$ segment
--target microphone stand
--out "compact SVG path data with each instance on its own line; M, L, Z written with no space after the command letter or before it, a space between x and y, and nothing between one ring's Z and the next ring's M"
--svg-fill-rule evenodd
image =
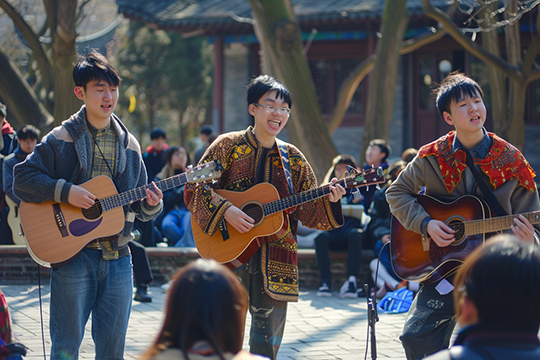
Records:
M368 320L369 329L370 333L371 351L371 359L375 360L377 357L376 338L375 327L375 323L379 321L377 309L376 297L375 292L372 293L369 288L368 284L364 284L364 288L366 295L367 304Z

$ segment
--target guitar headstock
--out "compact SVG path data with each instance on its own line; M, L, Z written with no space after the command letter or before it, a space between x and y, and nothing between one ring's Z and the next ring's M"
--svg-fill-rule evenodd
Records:
M383 169L380 167L364 170L360 171L353 169L347 172L340 178L339 183L345 188L357 187L373 185L382 183L386 182Z
M187 181L192 183L203 182L219 178L221 176L221 172L223 168L220 162L216 160L191 168L185 172Z

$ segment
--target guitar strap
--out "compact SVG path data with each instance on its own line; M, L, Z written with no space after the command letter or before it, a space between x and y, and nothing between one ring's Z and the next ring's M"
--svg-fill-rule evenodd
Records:
M289 155L287 147L285 143L279 139L276 138L276 141L278 149L280 153L280 157L286 178L289 186L290 194L290 195L294 195L294 190L291 177L290 166Z
M462 148L466 154L466 164L470 169L485 198L486 201L495 212L499 216L504 216L508 215L507 213L500 203L491 190L480 176L474 164L473 158L468 149Z

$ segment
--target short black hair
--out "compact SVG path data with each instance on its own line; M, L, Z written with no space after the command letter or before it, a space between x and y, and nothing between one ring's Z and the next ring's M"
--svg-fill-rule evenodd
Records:
M118 73L105 56L94 50L86 55L85 57L80 55L73 71L73 78L76 86L81 86L86 89L86 86L89 82L102 80L113 86L119 86L121 81Z
M456 290L454 294L455 309L458 317L461 313L460 300L465 295L473 302L477 309L479 323L495 328L513 331L529 332L537 334L540 326L540 272L540 247L533 243L526 243L519 240L516 236L508 234L494 236L485 245L478 248L469 255L455 277Z
M33 139L37 140L41 134L40 130L35 127L31 125L24 125L24 126L20 128L17 132L17 138L21 140L32 139Z
M446 112L450 113L450 105L453 99L456 103L466 95L472 98L479 96L483 99L484 94L479 84L467 75L457 72L453 72L446 77L433 91L436 96L436 105L440 114L444 117L443 113Z
M382 160L381 162L385 162L390 155L391 153L391 148L389 144L386 140L382 139L374 139L369 142L368 147L371 146L377 146L379 147L381 152L385 154L385 156Z
M276 99L279 98L283 100L288 104L290 109L292 106L292 101L290 93L288 89L280 82L276 79L271 76L267 75L261 75L252 79L247 87L247 100L248 106L254 103L258 103L263 95L268 92L273 91L277 91ZM254 117L250 114L252 121L252 125L254 125Z
M356 164L354 157L351 155L345 154L341 154L333 158L332 165L332 166L327 172L324 178L323 183L329 183L332 178L336 176L335 171L338 164L345 164L357 169L358 167Z
M200 133L208 136L212 134L213 132L213 127L210 125L203 125L200 130Z
M154 128L156 129L152 130L150 136L152 140L162 138L166 139L166 133L160 128Z

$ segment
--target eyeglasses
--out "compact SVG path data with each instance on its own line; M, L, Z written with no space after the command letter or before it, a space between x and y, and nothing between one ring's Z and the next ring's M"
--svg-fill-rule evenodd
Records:
M255 103L252 103L253 105L260 106L265 108L266 112L272 113L273 112L279 112L283 114L284 115L289 116L291 111L289 108L278 108L271 105L267 105Z

